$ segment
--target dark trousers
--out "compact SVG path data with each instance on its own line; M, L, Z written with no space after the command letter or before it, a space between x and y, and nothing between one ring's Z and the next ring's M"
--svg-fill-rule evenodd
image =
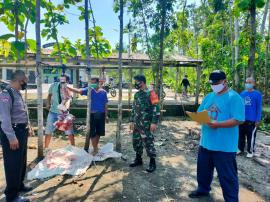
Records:
M253 131L255 128L255 122L251 122L247 121L246 122L241 125L240 124L239 131L239 139L238 148L243 152L245 147L246 139L247 141L247 150L249 153L253 153L255 150L255 146L256 132L255 132L253 137L252 138Z
M211 189L211 183L213 179L214 169L215 167L217 172L220 183L222 189L223 195L225 202L237 202L239 201L238 197L239 189L237 169L236 158L236 153L232 152L227 152L211 151L201 147L199 149L197 164L197 172L198 192L203 193L209 193Z
M14 127L15 133L19 143L19 149L15 150L11 150L9 142L6 136L0 126L0 136L2 144L3 156L6 181L6 187L5 191L6 199L7 201L11 201L19 195L20 189L24 186L23 181L25 177L27 160L27 146L28 134L28 130L25 126L21 127L18 126Z

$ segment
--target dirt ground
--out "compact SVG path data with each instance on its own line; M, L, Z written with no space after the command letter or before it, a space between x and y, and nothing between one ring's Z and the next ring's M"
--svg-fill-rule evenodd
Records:
M196 156L198 148L198 142L199 138L198 134L199 128L194 123L185 121L168 120L163 122L155 136L157 153L157 170L151 174L145 172L148 162L147 156L144 156L144 163L143 167L131 168L128 165L134 157L131 141L127 124L123 124L122 141L122 147L123 159L111 159L98 163L92 165L84 175L79 177L63 176L58 176L42 181L33 180L28 183L35 188L28 196L34 201L97 201L141 201L145 202L150 201L197 201L188 198L188 193L196 188ZM244 155L237 158L238 163L240 186L240 202L253 202L270 201L270 140L269 136L259 132L257 140L258 150L257 157L253 159L247 159ZM199 201L223 201L222 194L216 174L212 186L211 197ZM114 142L116 123L108 123L106 130L106 135L101 141L101 145L110 142ZM0 148L0 202L4 201L4 197L3 192L5 184L2 155L2 152ZM66 146L69 143L62 137L53 138L51 148L58 148ZM32 166L37 154L37 150L28 149L28 164ZM77 147L83 147L85 137L77 134L76 143ZM29 144L35 144L37 140L36 136L29 139ZM85 128L81 125L80 130Z

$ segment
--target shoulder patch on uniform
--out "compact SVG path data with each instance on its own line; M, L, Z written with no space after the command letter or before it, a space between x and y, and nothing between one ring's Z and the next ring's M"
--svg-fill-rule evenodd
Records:
M151 104L154 105L159 103L158 95L154 92L156 91L152 91L151 90L150 95Z
M1 96L0 94L0 101L5 103L8 102L9 102L10 96L3 93L2 94Z

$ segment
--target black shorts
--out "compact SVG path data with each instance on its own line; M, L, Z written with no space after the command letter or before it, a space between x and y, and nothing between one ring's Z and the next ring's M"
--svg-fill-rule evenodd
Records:
M91 113L90 135L90 137L95 137L96 135L101 136L105 136L105 113Z

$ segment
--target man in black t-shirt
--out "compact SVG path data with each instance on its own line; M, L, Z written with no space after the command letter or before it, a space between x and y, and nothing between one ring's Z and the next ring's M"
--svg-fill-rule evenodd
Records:
M189 80L186 78L189 76L185 75L181 83L181 87L183 84L184 89L183 94L185 96L187 96L187 87L190 86Z

